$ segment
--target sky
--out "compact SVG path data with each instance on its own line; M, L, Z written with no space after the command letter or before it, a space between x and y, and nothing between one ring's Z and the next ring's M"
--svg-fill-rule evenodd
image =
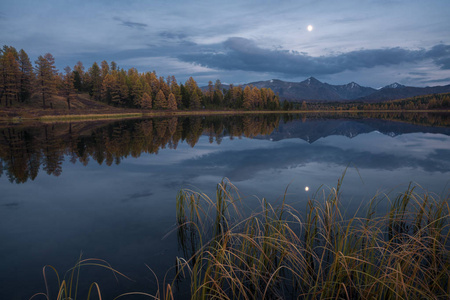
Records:
M298 82L312 76L323 82L334 84L358 83L362 85L377 88L396 82L412 86L450 85L450 0L364 0L246 1L238 0L216 1L152 1L102 0L98 1L72 0L0 0L0 40L2 44L25 50L33 62L40 54L53 53L58 69L62 71L65 66L73 67L78 61L82 61L87 71L93 62L114 61L123 69L136 68L139 72L155 71L160 76L174 75L179 82L185 82L191 75L201 86L219 78L223 83L239 84L272 79ZM310 24L314 30L307 30Z

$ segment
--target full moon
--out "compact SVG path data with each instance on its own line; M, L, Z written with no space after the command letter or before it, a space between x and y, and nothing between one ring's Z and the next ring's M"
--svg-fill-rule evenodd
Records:
M309 187L307 185L305 188L305 191L309 191Z
M313 29L313 26L312 25L309 25L308 24L307 29L310 33Z

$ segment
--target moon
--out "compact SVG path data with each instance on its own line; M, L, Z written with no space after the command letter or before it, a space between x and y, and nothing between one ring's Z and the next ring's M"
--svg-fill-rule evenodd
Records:
M313 29L313 26L312 25L309 25L308 24L307 29L310 33Z
M307 185L305 188L305 191L309 191L309 187Z

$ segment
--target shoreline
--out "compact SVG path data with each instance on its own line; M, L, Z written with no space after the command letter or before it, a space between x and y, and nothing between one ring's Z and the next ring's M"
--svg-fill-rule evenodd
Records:
M247 111L241 110L207 110L185 111L135 111L137 110L112 112L110 111L94 111L83 113L79 111L74 113L69 113L69 111L58 111L48 114L46 110L28 111L23 111L17 115L16 111L8 109L0 109L0 122L20 123L29 122L44 122L85 121L124 119L150 117L190 116L206 115L235 115L258 114L302 114L321 113L332 114L351 113L355 114L360 113L450 113L450 110L337 110L278 110L274 111L260 110Z

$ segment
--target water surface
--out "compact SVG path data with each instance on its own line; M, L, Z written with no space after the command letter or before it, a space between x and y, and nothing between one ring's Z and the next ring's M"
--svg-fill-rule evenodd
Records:
M287 187L287 200L301 210L316 191L335 187L340 176L347 169L342 192L343 203L349 214L364 206L374 195L379 195L381 208L389 202L383 195L393 198L413 181L421 186L417 189L448 198L450 171L450 130L447 116L399 116L395 119L354 116L270 116L196 117L143 119L104 123L100 122L52 124L31 127L18 125L0 128L0 239L1 299L26 299L36 292L45 291L41 268L48 263L54 266L62 273L74 265L81 252L85 258L95 257L103 259L135 281L120 279L117 283L111 273L97 268L82 269L82 280L99 282L106 298L128 291L154 292L157 284L145 264L155 270L161 282L167 269L173 266L176 256L182 256L174 233L176 193L183 187L213 193L216 184L226 177L239 188L246 206L255 207L263 197L274 203L281 201ZM48 279L56 287L54 275Z

